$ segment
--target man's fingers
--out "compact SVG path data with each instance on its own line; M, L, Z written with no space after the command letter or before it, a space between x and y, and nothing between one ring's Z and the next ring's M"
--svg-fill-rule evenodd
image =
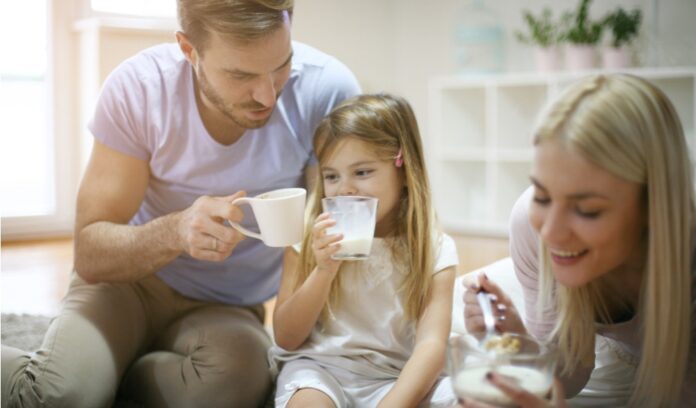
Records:
M210 204L211 212L212 216L225 220L229 220L237 222L241 221L244 215L244 211L238 206L242 204L234 205L232 203L235 199L247 196L245 191L239 191L231 195L222 197L212 197L213 199Z
M220 197L219 198L224 201L230 202L230 203L236 199L241 197L245 197L246 196L246 192L242 190L239 191L231 195Z

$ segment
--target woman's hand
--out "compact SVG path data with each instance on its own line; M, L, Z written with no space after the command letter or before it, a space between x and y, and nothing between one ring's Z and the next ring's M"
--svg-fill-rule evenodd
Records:
M563 408L567 406L564 395L561 383L555 378L551 391L552 397L551 401L543 399L520 388L511 382L501 376L494 373L489 373L488 380L510 398L516 406L523 408L533 408L548 407ZM468 398L459 401L458 408L494 408L494 406Z
M343 234L336 234L328 235L326 230L336 224L335 220L331 219L329 213L322 213L317 218L313 227L312 242L312 248L317 265L317 271L325 273L335 274L342 262L331 258L340 248L339 241L343 239Z
M464 296L464 317L466 329L470 333L483 332L485 329L482 312L477 299L476 294L482 290L493 295L491 300L496 321L496 328L500 333L509 332L522 334L526 334L526 330L519 314L509 296L506 295L499 286L492 282L484 273L480 273L474 282L469 281L468 286L465 279L466 290Z

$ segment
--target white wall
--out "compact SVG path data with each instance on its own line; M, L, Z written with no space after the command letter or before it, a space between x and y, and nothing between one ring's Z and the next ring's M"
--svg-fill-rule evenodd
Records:
M407 98L414 106L422 132L427 129L427 81L434 76L458 73L455 61L454 29L466 0L296 0L293 34L295 39L308 43L339 58L353 70L367 92L384 91L397 93ZM619 6L629 10L638 7L643 11L642 34L636 44L639 60L643 66L696 66L696 52L692 45L696 39L696 1L692 0L595 0L590 7L591 17L598 18ZM533 67L530 47L519 44L513 36L513 30L523 28L522 11L527 9L536 14L547 5L557 17L564 11L574 9L580 0L488 0L484 3L497 15L506 33L506 71L531 71Z
M366 92L386 91L402 95L412 103L427 145L427 83L433 76L456 74L458 69L454 59L454 29L466 0L296 0L293 22L293 38L312 45L339 58L354 71ZM53 0L52 30L56 48L54 59L56 135L61 164L56 169L59 178L69 180L61 185L59 193L63 214L54 230L65 230L71 222L77 184L92 142L84 127L91 113L93 101L104 78L121 60L156 42L173 40L172 32L176 22L153 21L151 25L141 20L138 26L124 29L112 21L76 22L88 15L87 0ZM696 53L690 45L696 38L696 0L595 0L591 9L592 17L598 17L620 5L628 10L639 6L644 12L643 34L637 44L643 66L696 66ZM518 45L512 31L523 26L521 14L525 8L537 13L545 6L549 6L557 17L562 11L573 9L580 0L485 0L485 4L496 14L506 33L506 71L533 70L529 47ZM35 229L19 226L27 231Z

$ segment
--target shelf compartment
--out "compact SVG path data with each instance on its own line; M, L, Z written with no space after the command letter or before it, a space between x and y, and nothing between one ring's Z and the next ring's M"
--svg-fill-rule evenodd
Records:
M548 94L548 87L544 85L518 85L516 86L499 86L495 88L495 92L497 103L495 107L496 111L495 115L496 119L495 123L497 130L495 134L495 148L529 148L532 144L532 135L538 114L546 103Z
M496 177L497 181L494 194L495 211L494 214L494 222L508 224L510 213L514 204L527 187L531 185L529 178L531 167L531 163L506 163L500 162L495 167Z
M486 164L482 162L477 163L471 162L446 162L441 165L440 172L433 179L434 204L441 219L450 219L468 222L488 220L490 211L487 205L489 193L486 188Z
M441 95L441 124L439 138L443 148L484 148L486 131L485 124L485 88L470 88L462 89L458 88L443 91Z

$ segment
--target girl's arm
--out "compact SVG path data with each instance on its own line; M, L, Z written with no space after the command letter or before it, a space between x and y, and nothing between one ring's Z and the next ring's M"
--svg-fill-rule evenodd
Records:
M286 249L284 257L281 283L274 310L273 323L274 337L277 345L287 350L294 350L301 346L310 335L328 298L332 283L340 265L340 261L333 260L329 257L341 247L333 244L343 239L341 234L326 235L325 230L336 222L328 218L328 214L322 214L317 219L313 232L312 248L306 250L312 250L317 261L317 265L300 287L293 291L293 285L294 279L300 268L298 254L291 248Z
M426 306L417 324L416 339L414 350L394 386L380 403L379 407L406 407L417 406L430 391L443 370L451 324L452 301L455 273L455 267L451 266L437 273L433 277L432 289Z

